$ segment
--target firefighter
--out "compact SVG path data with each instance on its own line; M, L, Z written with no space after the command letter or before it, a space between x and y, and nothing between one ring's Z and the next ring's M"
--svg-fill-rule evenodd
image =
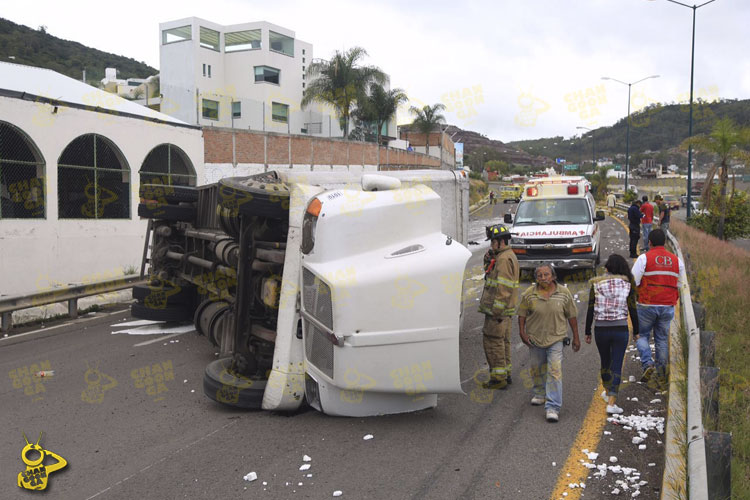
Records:
M485 283L478 311L486 315L483 330L483 344L490 371L490 379L482 386L487 389L505 389L511 381L511 348L510 339L512 318L515 314L518 303L518 294L520 269L515 255L509 246L511 234L504 225L495 225L487 228L487 239L491 241L491 247L485 258Z

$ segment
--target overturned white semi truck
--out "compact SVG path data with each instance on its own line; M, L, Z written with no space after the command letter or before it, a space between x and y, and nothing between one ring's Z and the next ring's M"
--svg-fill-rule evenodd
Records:
M153 184L141 185L139 215L150 218L144 250L144 269L148 264L149 285L134 288L133 316L162 321L194 320L196 330L220 349L220 357L205 368L204 394L218 402L238 407L293 412L306 400L313 408L330 415L361 416L407 412L436 406L438 393L461 393L459 370L459 340L463 275L470 253L465 247L468 234L468 179L463 171L407 171L367 174L273 171L253 176L229 178L199 188Z

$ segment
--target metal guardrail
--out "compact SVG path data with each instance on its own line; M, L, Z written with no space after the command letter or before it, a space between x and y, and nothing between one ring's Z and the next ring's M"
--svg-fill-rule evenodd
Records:
M685 492L690 500L708 500L708 486L704 430L702 418L702 405L700 381L700 333L694 313L687 274L684 269L680 276L680 313L683 325L688 337L688 358L686 373L678 373L680 366L676 362L681 353L681 346L677 336L681 334L678 317L674 320L670 332L670 383L665 445L665 463L661 499L685 499ZM677 239L667 230L666 235L679 259L685 262ZM680 396L677 380L687 380L687 402ZM686 413L686 418L680 419L687 423L684 428L672 419L679 418L681 413ZM681 443L687 443L688 454L686 463L681 448ZM616 208L627 211L629 205L617 203Z
M0 331L7 332L12 329L12 315L14 311L56 303L68 302L68 313L71 318L77 317L78 310L77 303L78 299L94 295L122 290L138 285L145 284L149 281L137 274L127 276L67 287L28 294L0 298L0 314L2 318L0 325Z
M688 449L687 468L689 489L688 496L691 500L703 500L708 499L708 487L706 457L705 438L702 416L702 403L700 381L700 331L695 318L687 275L684 269L680 274L681 285L680 292L680 298L682 322L688 338L687 383L687 395L686 410L687 416L686 441ZM684 258L677 240L671 233L667 231L667 236L677 255L685 263Z

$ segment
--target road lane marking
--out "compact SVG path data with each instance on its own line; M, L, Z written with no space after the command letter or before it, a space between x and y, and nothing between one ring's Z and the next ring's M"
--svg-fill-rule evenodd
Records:
M555 486L549 500L559 500L563 498L563 493L567 492L566 500L578 500L586 489L567 487L571 483L586 483L590 471L579 463L582 449L587 449L594 452L598 447L607 418L605 401L599 395L603 388L601 381L595 391L590 405L577 436L571 448L568 458L559 473Z
M188 444L153 463L144 467L137 472L121 480L91 496L90 496L85 500L90 500L110 490L114 486L116 486L132 478L137 475L142 473L163 462L172 456L176 455L188 449L206 439L230 426L234 425L239 421L235 419L219 428Z
M181 335L182 335L190 332L180 332L172 334L171 334L147 341L142 342L134 345L134 347L139 347L144 346L155 343L160 342L167 339ZM196 330L192 330L190 331L194 331Z

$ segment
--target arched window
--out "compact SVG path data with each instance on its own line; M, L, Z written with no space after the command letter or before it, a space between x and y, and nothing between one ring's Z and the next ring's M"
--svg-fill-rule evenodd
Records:
M130 219L130 171L124 157L115 144L108 139L97 134L86 134L76 138L67 146L58 159L58 203L60 219Z
M156 184L173 185L196 186L196 174L191 162L185 152L175 145L169 144L161 144L152 149L146 157L140 169L140 184Z
M0 121L0 219L43 219L45 215L45 181L44 170L45 164L40 152L34 144L21 129L6 122Z

